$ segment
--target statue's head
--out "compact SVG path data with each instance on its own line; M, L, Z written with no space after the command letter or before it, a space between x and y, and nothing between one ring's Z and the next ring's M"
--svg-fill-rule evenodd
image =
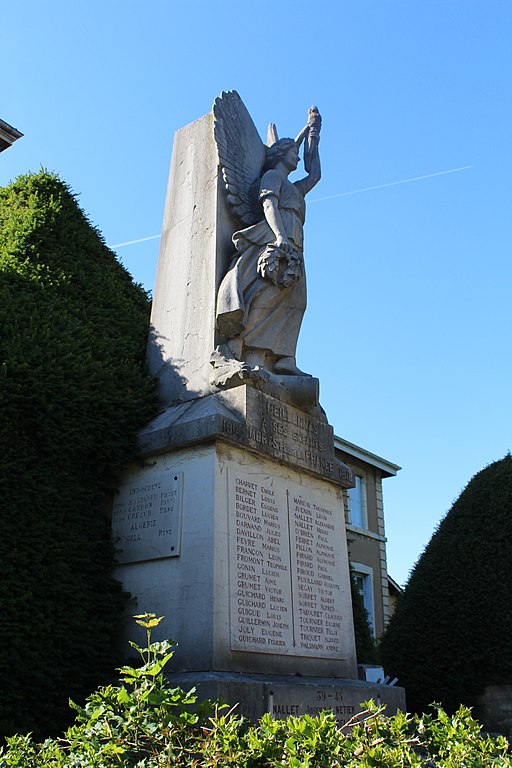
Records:
M292 147L298 148L298 144L294 139L288 138L284 138L278 140L269 147L266 148L266 154L265 171L275 167L279 161L281 161Z

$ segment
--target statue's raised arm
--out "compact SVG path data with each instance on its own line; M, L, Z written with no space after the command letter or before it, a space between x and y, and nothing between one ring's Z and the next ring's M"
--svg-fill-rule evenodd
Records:
M321 169L319 153L319 144L322 119L316 106L312 106L308 112L308 124L303 130L305 134L304 159L304 166L308 176L299 182L305 195L317 184L321 177Z
M321 118L316 106L309 109L308 122L296 138L279 139L274 125L269 126L268 145L264 145L238 94L231 92L217 99L214 106L215 135L228 201L231 206L234 220L243 226L232 235L235 252L231 263L218 289L216 314L219 343L212 357L214 383L220 387L231 387L245 379L253 383L272 376L307 376L296 365L296 349L299 332L306 305L306 287L303 250L303 228L305 217L305 196L320 179L320 162L318 148ZM299 146L304 142L304 163L307 175L293 184L288 177L299 165Z

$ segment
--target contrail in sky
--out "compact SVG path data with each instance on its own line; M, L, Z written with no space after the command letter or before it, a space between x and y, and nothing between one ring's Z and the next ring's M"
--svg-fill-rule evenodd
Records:
M107 246L113 248L118 248L138 243L155 239L162 237L159 233L158 235L155 235L129 241L118 244L112 245Z
M448 174L472 168L472 165L467 165L462 167L441 171L419 176L368 187L354 190L329 196L314 199L307 201L310 203L323 201L343 197L368 191L375 190L425 179Z
M339 198L365 192L403 184L425 179L453 173L469 169L474 166L468 165L451 169L419 176L358 189L329 196L313 199L307 202L314 203ZM155 239L160 238L160 234L108 246L111 248L119 248L130 245Z

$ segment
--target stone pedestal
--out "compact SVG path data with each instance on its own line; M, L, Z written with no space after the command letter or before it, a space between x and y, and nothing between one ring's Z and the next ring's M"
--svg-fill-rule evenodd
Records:
M474 708L474 717L478 719L482 724L484 729L488 732L493 733L500 733L506 736L512 742L512 685L508 684L494 684L486 687L483 694L479 697Z
M314 716L325 710L332 709L339 726L343 726L361 710L361 702L371 700L380 705L386 705L388 714L405 707L403 689L364 682L357 680L320 677L293 677L281 675L271 675L220 673L178 673L172 676L174 682L187 690L196 685L200 697L239 703L234 712L243 715L254 722L266 712L277 718L307 714Z
M334 457L332 430L325 420L313 417L250 387L241 387L168 408L140 435L142 460L129 467L121 480L113 509L113 530L118 562L116 575L135 599L132 613L154 612L166 617L158 629L159 637L174 637L179 643L172 664L175 682L188 686L197 685L201 695L241 704L239 711L253 719L268 711L279 717L332 708L341 723L351 718L360 702L372 697L394 708L404 705L403 690L358 682L356 665L342 491L342 485L351 482L350 470ZM141 641L133 626L128 637Z
M182 406L167 411L140 436L145 455L144 464L130 467L120 484L113 511L113 532L119 565L117 572L126 589L137 596L137 612L151 611L167 616L161 631L181 642L175 656L175 668L184 671L225 671L357 678L346 542L341 486L331 478L348 470L333 457L328 450L329 426L250 388L242 387L189 405L185 414Z

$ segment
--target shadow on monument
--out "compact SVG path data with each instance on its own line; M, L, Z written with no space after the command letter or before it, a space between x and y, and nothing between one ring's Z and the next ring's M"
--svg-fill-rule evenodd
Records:
M169 405L200 397L201 393L191 388L188 379L178 371L185 361L177 358L172 359L165 355L165 348L171 339L157 330L154 325L150 323L148 336L147 351L147 364L150 372L157 382L159 401L162 409Z

